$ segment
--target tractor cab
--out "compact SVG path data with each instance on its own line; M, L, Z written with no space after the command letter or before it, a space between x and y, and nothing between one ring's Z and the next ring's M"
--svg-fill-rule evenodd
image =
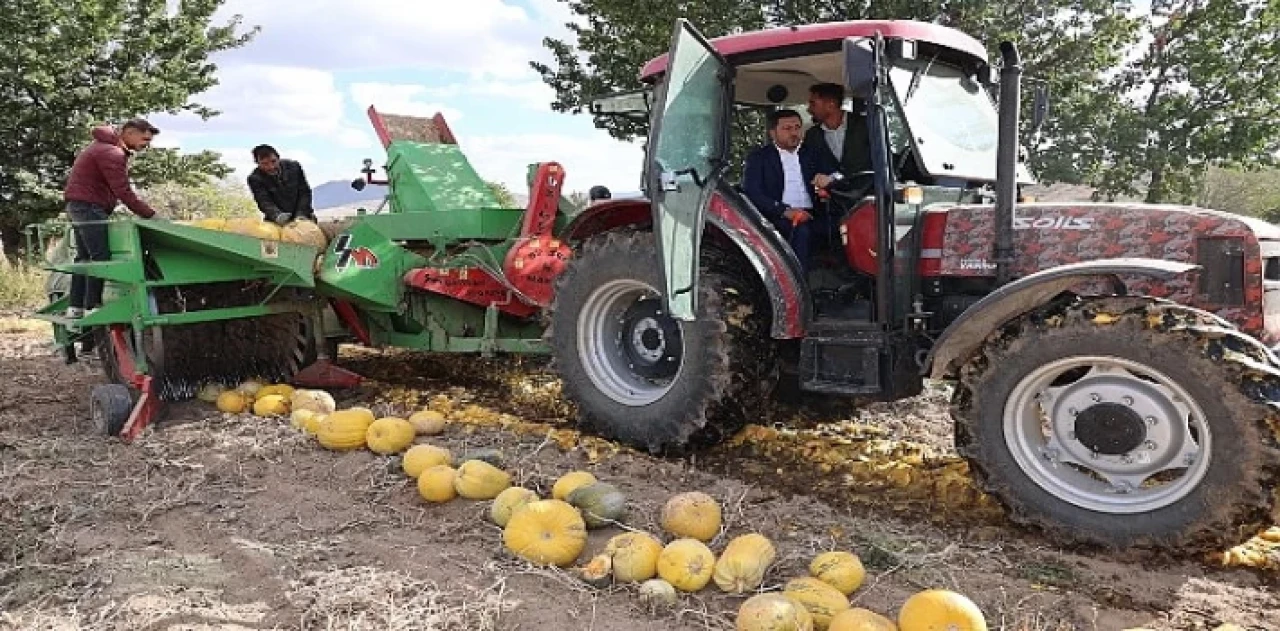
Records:
M845 86L846 125L868 125L866 115L877 119L867 148L873 170L843 174L844 180L825 191L810 191L839 229L839 239L814 244L814 261L801 283L807 286L815 316L832 315L884 322L905 316L914 293L911 275L899 274L895 289L876 299L878 281L892 279L891 269L914 270L929 264L942 245L921 242L929 235L941 239L940 224L930 229L929 205L975 203L993 200L998 140L998 119L991 90L997 84L983 45L961 32L928 23L890 20L841 22L772 29L706 40L687 22L678 23L670 52L645 64L639 76L648 87L599 99L591 105L594 115L632 117L651 121L644 181L662 246L673 313L690 316L694 306L684 298L694 295L699 229L707 208L722 201L752 215L758 215L736 182L727 178L739 165L729 163L730 130L743 130L754 145L769 142L762 113L781 108L796 110L807 120L810 87L826 82ZM877 227L881 214L890 218L883 245ZM1033 182L1021 164L1016 177L1021 184ZM879 253L888 252L883 270Z

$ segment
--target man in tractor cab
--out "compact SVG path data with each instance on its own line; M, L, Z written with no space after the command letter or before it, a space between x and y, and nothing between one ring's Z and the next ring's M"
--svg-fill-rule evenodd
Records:
M803 123L800 113L790 109L780 109L767 114L768 134L772 141L752 151L745 160L742 187L752 204L777 227L790 244L805 271L808 271L812 248L823 241L838 242L835 221L825 213L816 212L812 187L823 188L842 177L836 164L827 160L810 146L801 143Z
M301 165L294 160L282 159L274 147L264 144L253 148L252 155L257 166L246 179L258 208L266 220L282 226L295 219L316 220L312 204L312 191Z
M870 184L869 176L855 177L855 174L871 170L870 149L865 116L860 110L858 99L854 101L852 111L846 112L843 108L845 93L843 86L833 83L821 83L810 87L808 109L814 124L805 134L803 144L812 148L828 163L836 163L845 178L858 180L860 184Z

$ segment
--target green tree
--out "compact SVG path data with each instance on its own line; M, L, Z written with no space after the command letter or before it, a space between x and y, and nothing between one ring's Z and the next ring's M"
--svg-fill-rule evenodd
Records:
M1245 170L1210 167L1206 172L1193 201L1197 206L1262 218L1271 222L1280 222L1280 169L1275 168L1265 169Z
M1210 166L1254 166L1272 164L1280 144L1280 4L1274 0L1153 0L1142 22L1149 41L1133 44L1131 58L1087 106L1098 112L1098 123L1082 141L1069 142L1080 149L1077 160L1084 175L1107 194L1145 194L1148 202L1191 201Z
M216 65L207 60L211 54L245 45L258 29L242 33L240 15L222 24L212 24L212 17L224 0L184 0L174 3L163 0L27 0L7 3L0 13L0 30L6 42L0 49L0 205L0 233L13 244L23 224L49 217L59 211L61 189L75 155L88 142L91 126L104 122L120 122L132 116L189 111L205 119L218 113L189 99L216 84ZM216 176L226 168L206 156L194 158L186 164ZM159 163L181 160L161 151ZM150 173L158 177L166 171L158 168Z
M806 0L777 0L766 4L741 0L687 0L678 2L615 0L562 0L585 24L567 24L575 42L550 38L543 41L554 60L549 64L530 62L557 96L550 106L554 111L582 113L593 98L615 91L639 87L636 76L644 63L666 51L675 18L686 17L707 37L774 26L866 18L933 21L960 29L987 45L993 60L999 43L1008 38L1020 45L1027 78L1048 83L1054 95L1055 117L1045 126L1045 138L1052 142L1056 133L1095 123L1103 115L1091 109L1090 95L1102 88L1102 72L1117 66L1123 58L1124 44L1136 38L1142 22L1128 15L1132 4L1127 0L1026 0L998 4L981 0L839 0L823 3ZM1049 142L1032 154L1032 166L1049 180L1080 180L1070 155L1076 148ZM733 163L738 164L747 149L765 138L760 112L738 111L734 123ZM595 121L617 139L629 140L646 134L646 123L609 118ZM1026 99L1023 113L1030 113L1030 99ZM1030 115L1024 115L1024 125L1029 125Z
M182 154L177 149L165 148L152 148L137 155L130 169L130 175L136 186L146 188L166 183L171 183L187 187L196 187L207 184L212 180L220 180L230 175L235 170L221 162L221 154L207 150L191 154Z
M182 220L201 218L253 217L260 215L256 204L243 185L226 179L215 180L207 179L203 182L188 183L169 181L158 184L143 190L140 194L148 203L171 219Z
M513 193L506 184L498 181L488 181L486 182L503 208L518 208L519 204Z

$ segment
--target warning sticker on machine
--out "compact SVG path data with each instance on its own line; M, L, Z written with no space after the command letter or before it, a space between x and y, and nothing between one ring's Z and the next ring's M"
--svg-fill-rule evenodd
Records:
M335 239L334 251L338 256L335 262L335 269L342 271L352 266L361 269L373 269L379 267L379 258L374 252L365 246L351 247L351 234L342 234Z

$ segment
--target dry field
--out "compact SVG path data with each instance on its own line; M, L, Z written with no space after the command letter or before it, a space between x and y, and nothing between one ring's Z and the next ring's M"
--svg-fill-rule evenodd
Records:
M729 630L742 597L724 595L713 585L665 610L641 607L633 585L589 589L569 572L534 567L503 552L500 530L485 519L489 503L460 499L438 506L422 501L395 457L327 451L283 421L222 415L198 402L174 407L167 422L129 446L94 434L86 418L88 391L102 373L92 361L65 366L50 347L47 329L13 317L0 321L0 629L374 629ZM867 583L853 595L854 604L893 617L907 596L926 587L945 587L967 594L983 608L992 629L1029 630L1212 629L1229 622L1246 629L1280 629L1280 574L1191 560L1109 557L1066 549L1006 522L998 509L973 491L950 448L944 391L931 391L917 400L859 410L835 425L763 419L727 444L681 459L657 459L573 432L552 380L532 366L344 349L344 362L371 378L357 391L338 394L339 405L366 405L383 415L431 405L451 409L452 423L434 441L458 453L480 447L501 449L516 482L546 495L557 476L584 468L629 494L628 526L659 534L657 511L674 492L699 489L718 498L725 510L725 529L710 546L718 553L732 536L757 530L776 543L779 558L766 577L766 590L802 574L817 551L844 548L859 553L868 570ZM621 529L592 530L585 559Z

